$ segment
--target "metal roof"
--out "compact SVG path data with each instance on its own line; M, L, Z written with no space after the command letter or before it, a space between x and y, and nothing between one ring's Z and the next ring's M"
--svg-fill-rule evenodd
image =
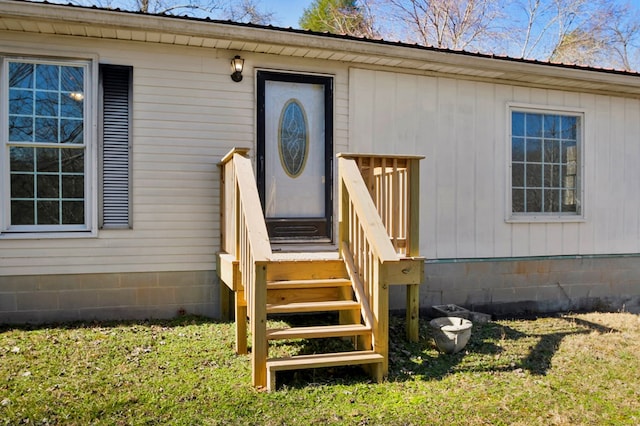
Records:
M391 41L369 39L303 30L181 16L149 14L92 7L12 0L0 0L0 31L23 32L134 41L230 50L236 52L248 52L345 62L357 66L371 66L385 68L400 68L407 72L440 75L499 83L564 90L609 94L640 98L640 73L563 64L437 48Z

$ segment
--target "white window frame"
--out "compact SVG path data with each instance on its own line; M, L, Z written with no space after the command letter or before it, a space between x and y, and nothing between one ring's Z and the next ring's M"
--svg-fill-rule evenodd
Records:
M507 103L506 114L506 145L507 149L506 158L507 162L506 189L505 221L509 223L563 222L586 222L584 188L585 178L584 174L585 154L585 133L587 126L587 114L585 110L580 108L561 107L520 103ZM512 123L512 112L518 112L538 114L547 114L578 117L579 127L577 134L577 153L578 163L576 193L577 199L577 212L555 213L519 213L513 212L512 199Z
M0 185L0 238L22 239L39 238L64 238L95 237L97 233L97 158L96 154L97 136L97 64L97 58L93 57L78 59L51 57L36 54L32 55L0 55L0 169L2 185ZM85 197L84 204L85 224L79 225L11 225L11 213L10 196L11 192L10 177L10 162L9 155L10 145L8 141L8 98L9 94L8 85L9 62L22 62L38 64L46 64L83 67L85 71L84 92L84 147L85 151L84 178L84 189Z

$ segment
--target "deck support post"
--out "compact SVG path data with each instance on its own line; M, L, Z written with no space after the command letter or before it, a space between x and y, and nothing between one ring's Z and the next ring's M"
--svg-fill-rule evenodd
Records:
M389 363L388 357L389 345L388 333L389 327L389 287L386 278L386 269L383 263L378 261L374 266L373 277L373 283L377 286L377 290L372 294L372 310L374 317L374 346L373 348L376 353L383 354L384 360L379 366L374 378L379 381L383 377L387 376Z
M267 267L265 262L255 262L255 280L254 293L252 298L250 319L252 336L252 364L253 386L267 389L267 371L266 364L268 356L268 343L266 331L266 321L267 317L266 304L267 297L266 280L267 276L266 271Z
M247 310L246 303L244 303L244 293L242 292L236 291L234 295L235 299L234 301L235 311L236 339L236 354L243 355L248 353L247 340Z
M232 294L233 294L232 290L224 283L219 279L220 293L220 316L222 321L231 321L231 314L230 310ZM220 268L220 266L217 267Z
M409 191L408 202L408 225L409 223L407 254L412 257L419 256L420 249L419 244L419 224L420 220L419 211L420 189L420 159L409 159L408 175ZM418 342L419 338L419 284L412 284L406 286L406 336L409 341L414 342Z
M419 338L419 285L417 284L406 285L406 339L412 342L418 342Z

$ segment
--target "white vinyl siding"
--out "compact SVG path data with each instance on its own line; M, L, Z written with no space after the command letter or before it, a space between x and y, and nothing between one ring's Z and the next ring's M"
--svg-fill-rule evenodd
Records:
M623 97L515 86L484 81L468 81L444 77L426 76L352 68L350 75L350 152L365 152L425 155L426 159L421 162L420 237L421 251L428 259L482 258L640 253L640 168L636 166L640 158L640 100ZM580 115L582 119L582 202L581 216L563 217L561 221L511 221L510 186L510 105L529 106L558 113Z

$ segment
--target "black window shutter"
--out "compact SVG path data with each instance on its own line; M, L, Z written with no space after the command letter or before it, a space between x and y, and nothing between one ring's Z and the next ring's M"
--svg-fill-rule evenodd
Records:
M110 229L132 228L131 177L131 166L132 86L133 68L128 66L121 66L100 64L100 92L101 112L100 129L101 141L99 150L100 170L100 228Z

